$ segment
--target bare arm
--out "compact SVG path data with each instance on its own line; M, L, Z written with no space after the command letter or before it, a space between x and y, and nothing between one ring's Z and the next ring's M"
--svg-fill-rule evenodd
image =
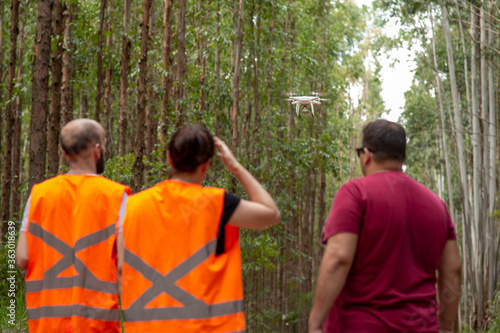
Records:
M26 269L28 261L28 251L27 240L25 232L20 232L19 234L18 241L16 249L16 254L15 261L17 266L21 269Z
M458 245L456 240L448 240L443 251L438 271L439 316L439 323L440 332L452 332L453 326L458 310L461 292L461 268L462 268L460 255Z
M358 240L358 235L351 233L339 233L329 238L327 244L320 268L313 305L309 318L309 333L322 332L322 325L341 291L345 283L348 274L350 270L355 256Z
M117 236L116 242L117 252L117 265L118 277L118 281L119 287L121 284L122 269L124 257L124 240L123 233L119 232ZM120 291L120 286L119 289Z
M239 227L251 229L261 229L275 224L279 222L281 218L280 212L271 196L262 186L250 173L250 172L239 163L230 150L223 141L216 137L214 138L215 144L218 150L217 156L221 158L228 169L232 174L236 176L244 188L249 197L250 201L245 200L241 200L228 222L228 224Z

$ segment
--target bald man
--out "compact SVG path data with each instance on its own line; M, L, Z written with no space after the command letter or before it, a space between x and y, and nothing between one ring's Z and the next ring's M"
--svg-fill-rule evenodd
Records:
M126 202L130 188L99 176L104 170L105 132L97 122L87 119L76 119L65 125L61 132L60 141L63 153L69 162L69 170L67 174L59 175L34 186L32 190L25 209L16 252L16 265L22 269L26 269L26 302L30 332L121 332L118 302L118 277L116 257L116 238L124 215Z

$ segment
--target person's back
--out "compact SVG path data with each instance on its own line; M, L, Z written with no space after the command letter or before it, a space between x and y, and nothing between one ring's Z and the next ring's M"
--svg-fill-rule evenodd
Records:
M26 304L30 332L120 332L120 320L118 298L118 278L116 250L117 223L124 212L126 197L131 193L127 187L104 178L95 173L102 172L103 162L101 158L103 151L98 142L103 142L104 131L96 122L85 120L77 120L68 124L62 133L61 140L64 148L64 140L70 141L73 136L78 137L65 151L66 156L70 158L70 170L68 174L60 175L33 186L30 196L27 203L19 238L16 259L18 266L26 270L25 280L26 286Z
M252 175L238 162L225 144L218 138L213 139L207 129L194 125L187 125L174 133L168 147L168 160L172 170L172 178L133 196L129 200L123 226L123 233L118 235L118 266L121 273L121 289L125 332L245 332L245 323L239 237L239 227L256 229L267 227L280 221L280 213L271 197ZM228 170L237 177L249 196L249 201L238 198L219 188L206 188L201 185L211 162L215 147Z
M340 188L336 195L324 230L323 241L326 245L317 283L315 298L309 319L309 333L327 332L358 333L396 333L451 332L458 309L460 290L461 262L453 224L448 214L445 204L432 192L402 172L403 165L406 155L406 133L401 125L380 119L367 124L363 130L363 147L356 149L364 177L350 181ZM439 287L437 298L436 283Z
M166 180L161 183L130 198L127 208L128 212L124 225L123 232L125 253L122 271L122 305L124 312L126 331L135 332L153 331L162 332L225 332L242 331L246 328L243 310L243 291L241 281L239 231L237 227L226 225L224 229L225 240L219 239L219 229L224 210L224 189L205 188L200 185L185 183L173 180ZM223 252L216 254L216 249L221 247ZM149 268L143 269L146 264Z
M355 258L343 289L335 304L335 315L327 318L327 327L340 327L340 331L356 332L356 325L370 323L373 332L388 331L399 332L403 331L436 332L438 328L436 293L436 271L439 266L441 254L448 239L454 239L454 231L444 203L432 192L402 172L396 171L386 171L350 181L339 190L339 200L335 202L329 219L340 221L351 221L350 226L344 227L337 223L327 224L324 237L341 231L346 232L348 227L360 235ZM353 219L347 218L351 214L357 214L358 224L352 223Z

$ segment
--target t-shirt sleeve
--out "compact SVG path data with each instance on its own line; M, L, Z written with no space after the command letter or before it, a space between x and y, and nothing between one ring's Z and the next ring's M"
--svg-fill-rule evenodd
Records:
M216 256L223 254L225 251L224 247L225 241L225 227L240 202L240 198L239 198L234 195L224 191L224 198L223 211L220 223L218 234L218 238L216 250Z
M27 225L31 198L31 193L26 203L25 208L23 214L22 223L19 232L26 232Z
M325 224L325 228L323 234L323 243L327 242L328 238L336 234L345 232L359 234L361 229L364 212L363 202L360 190L356 185L351 182L342 186L337 193L334 199L329 215Z
M451 219L447 208L445 203L443 201L443 205L446 212L447 224L448 231L447 234L447 240L456 240L457 238L454 224Z

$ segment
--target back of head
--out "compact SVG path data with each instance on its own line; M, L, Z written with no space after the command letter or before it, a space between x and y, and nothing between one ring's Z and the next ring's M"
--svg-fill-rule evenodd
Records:
M374 159L378 162L388 160L396 160L402 163L404 162L406 155L406 134L403 126L397 123L382 119L378 119L366 125L363 130L363 147L365 147L374 154Z
M171 138L168 148L168 152L174 169L178 172L194 172L198 166L212 158L214 154L214 142L213 138L207 129L198 125L186 125L175 132Z
M101 125L96 121L89 119L75 119L66 124L61 131L60 139L60 143L63 150L70 159L84 153L92 144L99 144L103 145L105 137L105 132Z

